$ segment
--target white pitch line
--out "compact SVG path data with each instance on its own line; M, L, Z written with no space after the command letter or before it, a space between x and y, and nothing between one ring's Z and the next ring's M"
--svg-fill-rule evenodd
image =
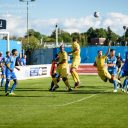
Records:
M93 94L93 95L86 97L83 98L78 100L66 103L55 105L20 105L22 106L17 105L13 106L15 105L8 105L8 107L36 107L38 106L43 107L41 106L48 107L60 107L67 106L73 104L78 103L82 101L84 101L88 99L90 99L98 94ZM4 105L0 105L2 107L6 106Z
M66 106L76 103L89 99L97 95L98 94L93 94L93 95L86 97L83 98L78 100L67 103L59 105L54 105L52 106L59 107Z

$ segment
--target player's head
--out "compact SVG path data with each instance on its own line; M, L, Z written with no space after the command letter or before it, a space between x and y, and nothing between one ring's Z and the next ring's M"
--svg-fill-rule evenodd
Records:
M78 42L78 39L75 37L73 37L72 42Z
M110 50L110 54L111 58L113 56L115 56L115 50L113 49Z
M64 44L61 44L60 49L61 52L65 51L64 50Z
M102 56L102 50L98 50L98 56Z
M12 51L12 55L17 56L18 54L18 53L17 49L13 49Z
M6 51L6 56L10 57L8 56L10 56L10 51Z

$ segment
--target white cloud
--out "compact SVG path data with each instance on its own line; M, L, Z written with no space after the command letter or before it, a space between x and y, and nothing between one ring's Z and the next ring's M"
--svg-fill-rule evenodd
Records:
M71 33L76 32L80 33L80 30L78 29L69 28L65 28L64 31L65 31L71 34Z
M99 18L94 18L93 16L89 16L78 18L70 18L60 19L56 18L52 19L37 19L29 20L29 28L33 28L34 29L37 31L41 32L41 33L50 35L55 28L55 25L58 24L60 28L70 33L77 32L83 32L87 31L90 27L99 28L104 27L102 28L107 28L107 26L110 26L112 30L118 34L122 35L124 33L122 28L124 25L128 26L128 15L126 15L121 13L111 12L113 13L109 13L103 17L101 14ZM7 31L9 31L11 35L24 35L26 31L26 18L25 18L18 16L17 17L12 15L5 15L0 18L2 18L6 19L8 24Z

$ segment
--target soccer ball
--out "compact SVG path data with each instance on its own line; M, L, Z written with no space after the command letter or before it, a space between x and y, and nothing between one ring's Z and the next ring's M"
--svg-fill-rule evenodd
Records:
M99 12L94 12L94 17L97 18L101 15L100 14Z

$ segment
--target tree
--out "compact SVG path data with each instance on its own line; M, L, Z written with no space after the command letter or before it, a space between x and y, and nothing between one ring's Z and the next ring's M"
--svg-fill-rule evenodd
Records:
M80 45L83 46L87 46L88 44L88 40L87 39L88 37L86 33L81 33L80 36Z
M24 50L28 50L28 49L32 50L36 49L41 48L41 45L39 40L34 36L29 36L29 43L27 37L22 38L21 42L22 40L22 46Z
M64 42L68 43L71 42L71 37L69 33L64 31L60 29L58 29L58 42ZM51 35L50 37L54 39L56 39L56 31L54 30Z
M110 27L108 27L107 32L107 40L112 42L113 45L116 45L117 41L118 41L119 35L118 35L112 31Z

